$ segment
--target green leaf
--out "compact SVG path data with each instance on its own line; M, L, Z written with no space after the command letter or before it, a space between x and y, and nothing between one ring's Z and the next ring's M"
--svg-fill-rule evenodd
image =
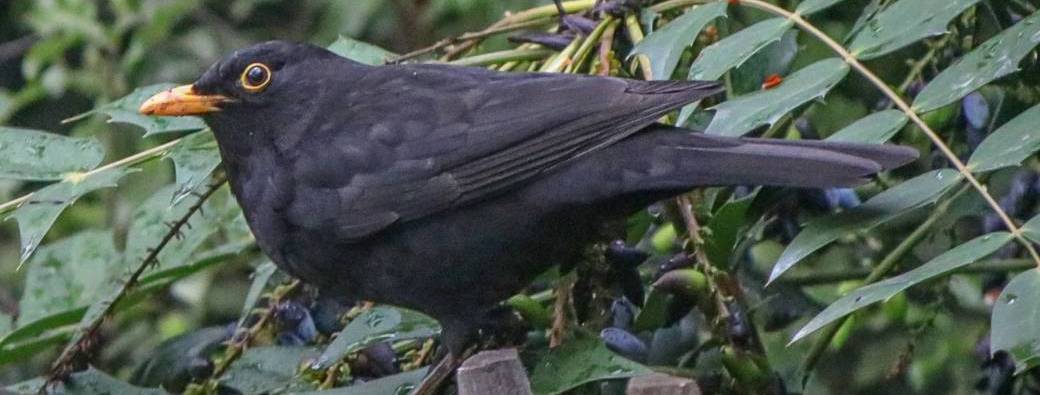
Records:
M717 1L709 4L694 6L681 16L673 20L658 30L648 35L633 48L629 57L639 54L644 54L649 58L651 66L653 78L660 80L669 79L674 71L685 49L690 46L707 24L717 18L726 16L727 3L723 1Z
M800 70L786 78L780 86L732 99L713 107L716 113L705 133L730 136L740 136L762 125L772 125L784 115L806 102L815 98L822 97L848 73L850 67L838 57L819 61Z
M67 173L88 171L100 164L104 157L104 151L100 142L93 138L75 138L34 130L4 127L0 127L0 178L24 180L61 180Z
M913 286L975 262L999 249L1014 237L1008 232L996 232L975 238L932 259L919 267L897 276L856 289L832 303L795 334L790 343L796 342L826 325L867 306L879 301L885 300Z
M208 358L223 346L232 335L226 325L217 325L195 329L166 340L150 351L146 359L138 364L130 380L134 384L143 386L156 387L162 386L168 389L174 390L183 388L191 379L191 370L193 365L198 363L198 358Z
M71 336L72 328L67 328L63 330L57 330L48 332L44 335L25 341L16 343L0 348L0 366L23 361L28 360L58 345L65 343Z
M757 191L742 198L726 202L711 218L704 226L711 231L705 238L705 252L714 266L728 268L732 253L737 243L741 231L746 225L746 214L757 195Z
M1006 286L994 305L991 320L990 350L993 354L1000 350L1007 351L1015 360L1017 374L1040 364L1040 270L1029 269L1015 276Z
M358 62L370 65L380 65L385 63L387 59L394 57L396 54L374 45L359 41L352 38L340 35L338 39L327 49L339 55Z
M769 279L770 283L803 259L846 234L857 231L867 230L891 220L906 212L933 203L961 180L959 173L951 169L940 169L923 174L885 191L875 196L863 204L848 211L822 217L809 222L805 229L796 236L787 247L773 268Z
M784 33L793 25L787 18L773 18L754 24L702 50L700 54L691 66L689 73L689 80L717 80L727 71L742 64L754 54L771 43L780 40Z
M207 181L210 175L220 163L221 159L214 135L206 130L185 137L164 156L173 161L175 171L177 188L172 202L178 202Z
M947 32L946 27L952 19L981 0L901 0L889 6L869 20L861 31L855 37L848 48L858 59L865 60L876 58L902 48L927 37L943 34Z
M1019 62L1040 43L1040 12L1034 14L986 41L939 74L918 94L913 104L914 110L919 113L931 111L956 101L992 81L1017 71Z
M118 274L119 254L115 251L110 231L85 231L43 247L34 258L26 276L25 289L19 304L20 308L19 325L84 304L100 296L98 292L106 289L105 284Z
M805 0L799 4L795 11L798 14L803 16L818 12L835 5L846 0Z
M1022 228L1023 235L1034 242L1040 243L1040 215L1034 217L1024 224Z
M365 312L354 319L344 328L311 366L311 370L324 370L343 359L348 355L376 343L418 338L429 337L438 333L440 329L436 322L428 317L419 313L391 307L377 306Z
M1025 111L993 132L978 146L969 159L967 166L975 172L985 172L1018 165L1037 151L1040 147L1040 135L1037 131L1037 125L1040 125L1040 104Z
M36 394L45 381L45 377L39 377L13 384L2 388L5 390L16 394Z
M0 339L2 339L12 330L13 326L13 320L11 316L4 313L0 313Z
M906 125L908 119L902 111L896 110L886 110L872 114L860 119L830 136L826 140L836 142L878 144L886 142L891 139L894 135Z
M128 231L125 250L123 267L129 270L138 266L160 242L166 234L170 232L172 224L179 220L188 212L189 208L197 203L200 198L192 195L172 205L175 195L176 185L167 185L152 195L135 210ZM179 236L170 241L158 255L159 268L169 268L185 264L193 252L211 235L217 230L221 218L219 210L211 206L194 214L183 228Z
M114 187L119 180L133 170L127 169L110 169L88 175L82 178L76 177L43 188L35 192L7 218L14 218L18 224L21 242L20 259L23 263L30 257L39 245L43 237L47 233L63 210L87 193L98 189Z
M59 328L73 324L79 321L85 311L85 307L81 307L52 314L24 324L20 324L13 330L0 339L0 349L4 349L9 346L14 344L40 335L51 330Z
M326 390L297 393L293 395L375 395L398 394L407 394L419 384L424 378L428 371L428 367L418 369L396 374L365 382L344 387Z
M588 336L579 336L550 351L536 365L530 378L533 392L539 395L552 395L559 394L583 384L601 380L627 378L650 374L651 370L644 366L621 357L608 350L600 339Z
M166 391L155 388L145 388L134 386L130 384L119 380L105 373L92 368L85 371L72 374L68 381L56 390L55 393L70 395L108 395L112 394L129 395L167 395Z
M313 390L313 385L297 378L297 373L306 361L318 354L317 348L310 347L266 346L250 348L243 353L239 359L232 363L227 372L221 379L221 384L231 387L244 394L280 393Z
M188 116L172 117L148 116L140 114L138 110L141 104L156 93L168 89L173 88L175 84L163 83L138 88L128 95L120 99L104 105L83 115L101 113L110 117L109 122L130 124L138 126L145 130L145 137L165 133L200 130L207 127L201 118Z
M655 287L651 287L647 295L644 305L635 318L632 329L636 332L651 330L664 326L667 320L668 311L668 307L674 297L670 293Z
M105 373L91 367L84 371L72 373L69 378L50 393L66 395L109 395L113 394L128 395L164 395L168 393L160 389L155 389L138 387L119 380ZM18 394L33 394L38 393L45 380L41 377L9 386L3 389Z
M228 244L200 254L198 259L191 264L159 271L143 276L136 290L117 307L117 311L130 306L142 299L146 295L161 289L169 283L193 274L238 255L248 246L252 245L252 241ZM31 322L21 324L15 329L0 339L0 349L19 342L26 343L25 339L30 339L53 330L75 324L81 321L87 312L87 306L83 305L71 309L51 314Z
M277 270L276 265L269 260L266 260L254 269L252 275L252 281L240 314L239 326L243 325L258 301L271 278Z

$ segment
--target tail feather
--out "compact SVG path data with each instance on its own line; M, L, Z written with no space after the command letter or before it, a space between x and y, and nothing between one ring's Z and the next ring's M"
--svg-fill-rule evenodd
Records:
M862 184L876 173L906 164L918 157L915 150L901 146L751 138L735 138L712 136L672 127L655 126L605 149L590 154L546 181L543 190L555 195L552 200L583 204L638 197L639 201L660 199L676 193L702 186L757 185L811 188L844 187Z

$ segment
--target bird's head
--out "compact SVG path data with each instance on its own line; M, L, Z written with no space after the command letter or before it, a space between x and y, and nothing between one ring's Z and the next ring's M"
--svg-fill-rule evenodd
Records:
M147 115L176 116L202 116L220 140L243 139L242 134L255 135L275 125L287 126L299 121L302 114L315 111L311 105L323 91L322 86L333 84L345 74L343 68L355 64L322 48L307 44L271 41L239 50L215 63L192 84L180 86L157 93L142 104L138 112Z

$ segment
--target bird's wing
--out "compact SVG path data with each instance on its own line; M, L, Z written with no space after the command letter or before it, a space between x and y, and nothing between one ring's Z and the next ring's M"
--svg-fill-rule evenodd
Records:
M334 133L333 141L311 141L314 157L333 157L309 161L320 163L321 169L314 169L301 178L324 174L310 183L317 187L336 190L335 202L304 202L300 204L335 204L335 231L344 240L364 238L396 222L418 219L451 208L480 201L536 177L555 166L614 143L651 124L673 109L719 92L717 84L691 81L641 81L610 78L592 78L561 74L503 74L477 69L430 65L376 67L353 84L349 109L327 109L338 116L334 127L346 129ZM336 154L349 147L364 158L355 160ZM296 218L296 222L313 222L314 218Z

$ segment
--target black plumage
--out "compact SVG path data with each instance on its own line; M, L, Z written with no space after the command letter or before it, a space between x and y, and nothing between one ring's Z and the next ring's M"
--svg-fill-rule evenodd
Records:
M488 310L517 291L550 266L574 260L584 244L593 241L601 221L620 218L651 203L699 186L755 184L800 187L854 186L876 172L904 164L917 156L912 149L890 146L713 137L655 123L659 118L679 107L721 92L717 83L693 81L645 81L560 74L506 74L481 69L429 64L369 66L356 63L314 46L271 41L235 52L202 75L192 87L158 95L142 107L143 113L172 115L201 114L215 133L233 191L262 250L287 272L339 295L403 306L427 313L443 323L445 343L457 354L484 321ZM259 63L269 69L269 82L257 92L250 89L263 75L250 67ZM179 103L203 103L207 106L175 107Z

